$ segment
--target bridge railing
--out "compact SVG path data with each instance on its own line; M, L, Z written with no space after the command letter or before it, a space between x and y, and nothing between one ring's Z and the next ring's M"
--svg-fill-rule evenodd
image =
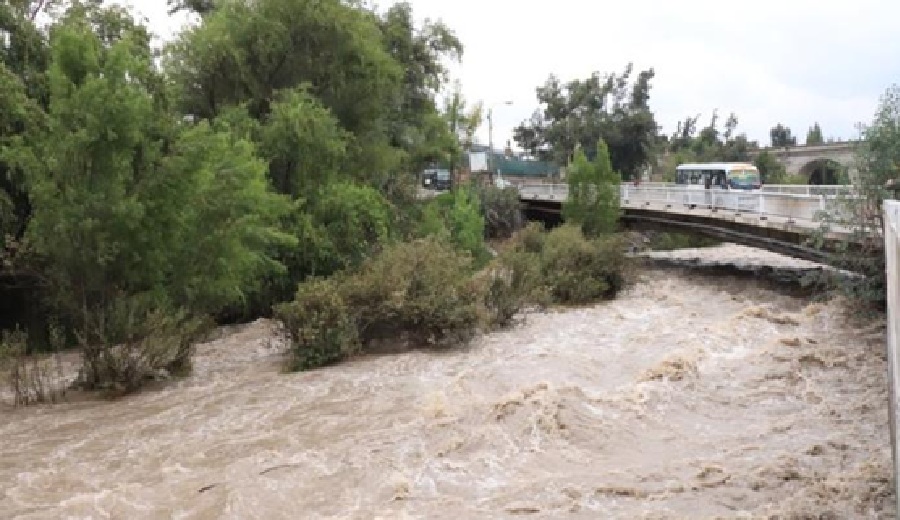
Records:
M899 402L897 398L898 386L900 382L900 201L885 201L883 210L885 225L884 233L885 247L888 309L887 316L887 346L889 390L889 416L891 440L894 468L894 481L896 497L900 511L900 460L898 460L898 427L897 423Z
M783 193L801 195L823 195L832 196L842 194L849 194L853 187L850 185L762 185L762 191L768 193Z
M756 214L762 219L773 217L785 218L788 223L800 220L809 222L818 220L822 212L834 214L843 211L843 205L839 204L837 195L803 193L799 194L765 191L721 190L717 189L707 190L671 184L640 184L622 183L620 190L622 204L630 207L641 206L653 206L663 210L693 209L698 208L739 214ZM548 184L540 186L531 186L520 188L522 199L561 202L566 200L568 195L568 186L564 184Z
M814 221L821 212L835 212L840 210L836 197L822 194L814 195L783 193L759 191L693 189L684 187L668 187L662 188L638 186L623 184L621 190L622 202L629 205L642 204L651 204L664 205L667 209L680 207L709 209L719 211L725 211L737 214L750 213L759 215L761 218L778 217L793 221L799 220Z

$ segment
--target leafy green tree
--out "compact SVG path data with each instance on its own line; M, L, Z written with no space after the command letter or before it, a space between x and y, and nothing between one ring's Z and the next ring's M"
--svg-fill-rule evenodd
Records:
M792 135L790 128L786 127L780 123L773 127L770 131L771 146L774 148L787 148L797 145L797 138Z
M631 85L633 67L630 63L621 75L595 73L585 80L574 80L564 85L552 75L543 86L537 88L537 98L543 110L514 130L514 138L520 146L542 159L565 163L572 159L579 146L590 160L598 154L597 144L600 139L607 143L611 164L627 178L635 178L649 161L657 131L657 124L648 104L651 80L654 76L654 70L641 71Z
M348 143L353 137L342 129L330 111L321 105L318 100L309 93L306 87L278 92L260 133L260 152L270 160L269 175L275 190L295 198L302 197L335 180L343 171L348 151Z
M423 163L446 159L453 151L454 141L434 99L448 78L444 59L459 57L463 46L444 24L428 22L417 28L409 4L396 4L381 16L359 4L332 0L236 0L217 3L210 10L206 4L192 7L206 13L200 25L184 33L167 50L166 68L178 88L184 112L211 119L229 106L246 104L249 115L263 124L279 98L278 93L304 87L310 96L331 113L346 134L346 157L342 169L388 191L398 171L414 172ZM413 183L415 178L410 174L402 182ZM275 171L272 178L278 178L283 172Z
M43 2L18 0L0 4L0 258L4 254L7 238L19 240L23 235L31 209L24 172L9 162L10 150L22 136L27 124L41 124L47 104L47 90L46 73L49 57L49 50L45 38L34 22L38 14L46 7Z
M481 212L480 203L476 193L470 189L457 189L453 195L453 203L447 215L447 222L451 237L453 241L459 249L469 252L476 260L482 261L486 260L484 242L485 222Z
M431 237L448 242L461 251L467 251L479 264L487 260L487 253L484 242L485 230L485 220L481 210L481 204L477 193L472 187L462 187L452 192L443 194L430 200L422 209L414 235L418 237Z
M463 150L469 149L473 142L475 133L482 122L483 105L480 101L467 110L467 103L463 95L460 83L456 81L444 105L444 116L448 123L450 135L454 140L454 144L450 160L450 171L455 171Z
M450 160L456 152L456 137L441 114L435 102L435 97L448 81L447 61L459 61L463 52L463 45L454 33L444 23L427 20L419 28L415 24L411 5L407 2L398 2L390 7L377 21L384 38L384 48L404 72L397 103L389 113L388 122L390 145L403 151L407 159L404 165L411 171L416 171L429 162Z
M148 193L152 205L169 204L183 204L181 211L174 211L175 222L167 225L170 257L165 286L175 302L195 311L214 315L227 305L246 304L249 294L259 289L260 283L268 274L284 274L285 266L275 258L277 251L298 246L296 238L284 233L279 224L291 207L286 198L271 191L266 175L266 162L257 157L254 144L231 130L226 124L216 121L214 125L203 123L180 131L168 157L163 162L162 180L163 193ZM178 179L183 185L178 187L173 179Z
M337 183L321 188L312 204L313 223L321 230L321 236L327 238L317 246L319 261L314 271L318 274L331 274L339 270L358 265L382 245L388 242L391 236L392 217L390 204L379 192L370 187L347 183Z
M817 121L808 131L806 138L806 145L819 145L824 144L824 139L822 131L820 126Z
M387 120L402 92L403 69L384 48L382 30L370 12L336 0L264 0L252 2L237 0L221 3L204 17L201 24L184 32L167 50L166 68L178 88L182 111L204 119L214 117L229 106L245 104L252 118L263 122L279 99L277 93L307 85L309 94L332 113L342 128L354 137L348 148L349 159L361 171L384 171L397 163L396 154L388 153Z
M169 7L169 15L182 11L189 11L202 16L209 14L216 8L217 0L167 0L167 4Z
M750 160L751 152L758 147L757 142L749 141L745 133L735 134L739 121L734 113L730 114L726 122L724 132L720 131L718 127L718 114L714 111L710 123L697 133L697 123L700 116L688 117L683 121L679 121L675 131L668 141L669 145L668 149L670 153L690 158L690 162L745 162Z
M597 145L597 154L594 160L590 161L582 150L578 149L567 173L568 197L563 207L563 215L566 221L579 224L586 236L594 236L615 231L620 215L619 187L621 182L621 175L613 170L605 142L600 140Z
M787 174L785 166L779 162L775 155L766 150L762 150L754 159L754 163L760 173L762 182L768 184L784 184L786 180Z
M876 114L871 124L864 128L862 141L856 152L857 175L853 180L853 189L850 196L841 197L836 209L823 214L823 232L836 225L850 232L848 240L831 255L830 261L840 267L865 276L840 280L838 288L858 304L858 309L882 308L886 301L885 260L883 247L884 227L882 212L882 202L891 195L887 188L888 181L900 179L900 99L900 86L892 85L882 95ZM816 238L819 246L823 244L824 234Z
M102 40L91 26L92 19L76 6L53 31L51 47L49 122L32 128L16 150L17 164L27 173L33 212L25 237L58 310L85 323L88 310L109 308L126 295L148 294L160 305L182 306L198 313L212 312L241 298L261 272L281 268L266 253L273 244L291 240L277 231L276 222L288 208L287 202L268 190L264 163L256 158L254 145L203 124L196 127L180 125L155 94L163 84L154 70L145 31L129 29L128 19L121 19L119 36ZM109 16L121 16L119 12L105 12Z

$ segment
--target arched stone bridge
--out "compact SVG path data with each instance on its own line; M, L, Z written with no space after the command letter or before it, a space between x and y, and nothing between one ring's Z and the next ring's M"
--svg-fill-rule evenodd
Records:
M643 183L636 185L629 183L621 186L622 221L629 227L681 232L708 236L724 241L756 247L799 258L826 263L829 255L825 252L853 239L850 230L833 226L824 236L824 250L807 245L808 240L821 228L821 213L843 211L838 203L839 192L847 191L850 187L802 186L768 186L759 191L725 190L705 190L664 183ZM562 205L568 195L568 187L564 184L521 186L518 191L527 218L551 223L562 221Z
M764 150L776 157L781 164L785 166L787 173L801 176L807 180L809 184L819 185L826 184L836 184L835 179L829 179L827 174L828 166L836 164L847 169L851 180L855 177L856 172L855 163L855 151L860 142L856 141L844 141L846 142L829 143L818 145L805 145L782 148L769 147L752 153L753 158Z

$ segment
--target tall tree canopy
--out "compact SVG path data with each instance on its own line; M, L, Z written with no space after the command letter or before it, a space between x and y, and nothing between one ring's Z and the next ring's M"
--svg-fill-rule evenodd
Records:
M668 141L667 151L674 154L681 154L687 162L737 162L750 160L750 152L759 147L755 141L749 141L745 133L736 133L738 125L738 118L734 113L730 114L725 123L723 132L718 126L720 121L717 111L714 111L708 125L697 131L698 116L686 118L678 123L675 131Z
M649 107L650 83L655 74L652 69L640 72L631 84L633 67L630 63L621 74L593 74L585 80L574 80L564 84L556 76L551 76L543 86L537 88L537 97L541 107L529 121L524 122L514 130L514 140L523 148L545 160L566 163L573 158L576 147L580 147L590 160L596 156L601 138L607 145L613 168L628 178L634 178L650 160L658 127L653 114Z
M662 166L665 178L674 181L675 169L678 164L697 162L741 162L750 161L752 152L758 148L758 143L747 138L746 133L737 133L738 119L734 113L730 114L726 121L723 129L719 128L719 116L715 110L708 124L698 131L698 123L700 116L690 116L678 122L672 135L659 143L666 159Z
M771 147L781 148L785 148L797 145L797 136L793 136L790 128L780 123L779 123L770 130Z
M818 122L817 122L808 130L806 138L806 145L820 145L824 143L824 139L823 135L822 130Z
M462 44L444 24L428 22L416 28L409 3L396 4L382 15L361 7L338 0L222 0L209 7L205 2L197 8L205 13L202 24L184 33L168 50L167 68L180 91L183 111L201 118L212 118L234 105L244 104L252 118L266 125L283 92L302 88L315 103L305 104L317 114L307 115L295 110L295 116L306 119L326 117L320 108L332 114L342 131L339 144L324 144L326 149L345 148L345 161L337 169L383 183L387 174L401 169L414 170L424 162L446 157L452 146L448 128L434 100L448 78L443 59L461 57ZM272 174L276 179L286 174L274 166ZM273 163L283 164L289 160L275 156ZM306 170L296 175L315 175ZM434 142L446 143L435 149Z
M279 266L266 252L273 243L291 241L277 230L278 220L290 206L269 190L263 162L256 157L254 145L236 136L222 125L182 125L166 104L165 83L153 64L147 32L121 10L76 4L51 31L46 122L32 121L25 125L25 137L9 148L9 156L23 172L33 210L24 236L54 307L77 323L90 311L108 308L124 297L145 293L155 300L205 314L239 300L259 276Z

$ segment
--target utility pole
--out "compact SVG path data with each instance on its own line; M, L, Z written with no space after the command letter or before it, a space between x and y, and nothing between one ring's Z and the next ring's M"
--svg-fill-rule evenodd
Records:
M487 120L488 118L489 132L489 147L487 161L488 171L491 178L493 177L493 152L492 129L492 116L493 106L488 111Z
M493 105L489 107L487 116L489 128L489 147L487 161L488 170L492 181L494 174L494 164L493 155L494 153L492 137L492 129L493 125L492 119ZM513 104L513 102L508 100L503 102L503 105L509 106Z

